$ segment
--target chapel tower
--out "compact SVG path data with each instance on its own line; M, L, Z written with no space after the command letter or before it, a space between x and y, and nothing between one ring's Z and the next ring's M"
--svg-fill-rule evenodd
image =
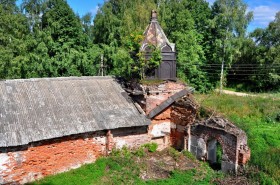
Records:
M161 52L162 57L162 61L158 68L153 71L152 73L148 74L147 73L147 78L153 79L170 80L176 80L176 58L175 45L174 43L170 43L165 34L163 30L159 24L157 18L157 12L154 10L152 10L151 15L151 19L150 23L146 29L144 33L144 39L141 46L141 51L144 52L144 55L147 61L151 58L152 51L150 46L153 46L159 48Z

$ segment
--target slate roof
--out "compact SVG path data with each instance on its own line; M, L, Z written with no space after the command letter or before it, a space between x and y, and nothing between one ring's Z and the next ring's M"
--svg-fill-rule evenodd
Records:
M32 142L88 132L125 127L144 126L149 124L150 120L140 113L133 103L128 99L128 95L112 77L63 77L60 78L24 79L0 81L0 147L4 147L24 145Z

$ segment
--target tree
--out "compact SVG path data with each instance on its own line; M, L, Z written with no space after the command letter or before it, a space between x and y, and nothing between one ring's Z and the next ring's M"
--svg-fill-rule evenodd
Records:
M28 19L29 21L29 27L32 33L35 29L41 30L42 28L42 22L41 17L43 12L44 6L44 1L42 0L24 0L21 5L21 9L22 11Z
M217 53L213 61L218 60L221 64L220 88L222 91L222 87L224 82L224 63L230 66L233 61L233 58L238 58L240 54L239 50L242 44L243 39L245 38L246 32L247 27L253 16L252 12L247 12L247 5L241 0L218 0L214 2L212 9L213 21L213 26L214 30L213 31L215 42L215 46Z
M249 49L253 52L254 57L251 57L249 61L254 67L255 71L254 75L250 74L247 78L252 85L250 89L259 91L270 90L279 90L280 88L280 43L279 39L280 35L280 12L278 12L275 17L275 20L269 23L269 26L265 29L256 29L251 35L251 36L255 42L255 46ZM244 53L247 54L249 53Z
M93 17L91 13L90 12L88 13L83 16L82 15L81 22L82 20L83 30L84 32L92 42L93 40L93 28L92 21Z
M46 3L46 8L42 17L42 29L47 35L46 37L49 42L45 42L48 49L48 54L50 58L48 67L47 71L48 70L51 76L67 76L74 75L79 76L83 74L81 70L82 70L84 65L83 62L86 58L85 53L90 45L89 44L89 40L83 32L82 25L79 18L74 13L65 0L48 0Z
M205 9L205 12L209 11L207 4L199 4L204 2L198 1L199 2L183 0L181 1L175 0L171 0L169 1L165 1L161 4L160 9L160 14L164 23L166 32L168 37L171 41L176 43L177 59L177 71L178 77L187 82L194 87L195 87L197 91L205 92L211 88L211 85L208 80L207 75L202 69L206 61L204 50L207 48L204 48L202 42L204 38L204 32L199 25L206 25L207 20L206 19L207 15L202 13ZM201 13L201 16L193 16L192 13L195 14L199 12ZM197 29L199 26L199 30Z
M0 44L0 79L7 78L22 78L22 68L26 61L26 48L25 39L28 33L27 20L20 12L16 5L15 0L1 0L0 3Z
M141 59L140 54L137 58L136 55L138 53L139 47L135 47L135 44L133 49L128 46L128 43L133 40L129 35L139 35L133 33L143 32L149 21L150 16L150 12L153 7L156 8L156 4L152 1L146 0L133 0L135 1L127 0L110 0L105 2L103 6L99 8L99 9L94 20L93 35L93 39L94 43L98 44L102 44L104 52L104 58L106 61L107 70L108 74L126 77L136 76L137 71L139 72L141 64ZM136 45L141 44L138 40ZM137 76L140 78L141 75Z

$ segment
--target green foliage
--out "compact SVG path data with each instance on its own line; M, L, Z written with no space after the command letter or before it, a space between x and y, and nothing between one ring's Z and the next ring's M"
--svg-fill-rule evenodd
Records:
M26 56L27 52L27 47L25 42L25 38L27 38L28 30L27 23L27 19L19 11L15 4L15 1L1 1L0 8L0 44L0 79L7 78L21 78L21 70L25 64L27 60Z
M142 146L147 149L148 149L148 151L152 153L156 152L157 148L158 148L158 144L153 142L145 144Z
M257 29L250 34L251 38L244 43L242 47L242 57L236 64L232 70L232 75L234 79L242 73L244 74L240 77L239 76L238 81L231 80L231 86L237 86L236 83L241 84L241 90L259 91L257 92L266 91L279 91L280 87L279 69L280 59L280 53L279 55L280 47L280 43L278 38L280 34L279 30L280 26L280 12L277 13L274 21L270 22L269 26L265 29Z
M141 74L141 80L144 79L145 79L145 74L149 74L148 75L154 71L160 64L162 60L161 52L159 48L152 46L147 46L150 47L151 54L151 58L148 60L145 59L144 54L143 52L139 51L140 52L136 55L139 57L139 67Z
M221 165L222 159L222 155L223 153L221 144L219 142L217 143L216 156L217 164Z
M168 149L168 151L169 155L173 157L173 159L178 160L180 155L180 152L175 149L171 147Z
M140 147L132 153L134 154L134 155L139 157L143 157L147 155L146 154L145 150L143 146Z
M101 158L97 159L95 163L91 164L84 165L80 168L63 173L52 176L47 177L39 181L34 182L28 184L42 184L40 185L49 184L53 184L60 185L67 184L71 185L98 184L140 184L138 185L145 184L188 184L188 183L200 185L201 184L212 184L212 181L216 178L222 178L220 174L214 172L210 167L205 164L199 165L196 169L192 169L184 171L175 170L170 173L170 177L166 179L154 180L144 180L140 178L141 171L146 170L146 166L140 161L136 162L139 158L136 151L129 152L128 148L124 148L120 150L115 150L111 155L105 158ZM172 149L173 153L175 153L176 149ZM177 150L176 155L181 154ZM144 149L143 145L141 148ZM126 153L130 153L129 155Z
M183 153L185 156L192 160L196 160L196 157L190 152L186 150L184 150Z
M211 38L213 43L210 46L210 53L208 53L208 64L214 68L208 68L212 82L219 80L221 71L220 69L222 63L227 66L224 70L224 74L227 74L228 70L232 64L236 63L241 57L241 53L240 51L242 44L246 38L246 30L250 21L252 20L253 16L253 12L247 12L247 6L243 0L218 0L213 3L212 9L212 15L213 19L211 20L212 34ZM226 75L225 76L222 83L226 84Z
M45 1L39 0L24 0L21 6L22 13L12 1L1 1L0 7L1 21L0 38L1 42L0 51L0 78L22 78L45 77L93 75L97 75L97 63L100 59L100 48L96 45L91 44L89 39L83 32L83 28L79 18L73 12L65 0L49 0Z
M203 46L203 38L206 37L205 28L203 31L198 25L206 27L207 23L207 19L210 14L210 10L206 2L200 1L186 1L188 0L178 1L173 0L171 1L166 1L165 3L161 4L160 8L165 10L162 13L160 9L160 13L164 29L166 26L166 31L168 38L176 44L177 58L177 73L179 78L193 86L197 91L204 92L208 91L212 86L209 82L207 75L202 69L206 61L205 54L205 50L207 46Z
M163 80L155 79L151 79L147 80L144 79L139 81L141 83L139 84L150 85L158 85L164 82Z
M230 86L257 91L279 91L280 83L278 66L280 59L279 32L280 12L266 29L257 29L250 34L251 38L246 37L246 29L252 17L252 13L247 11L247 5L241 0L217 0L211 8L205 0L177 0L161 1L139 0L109 0L100 5L96 16L92 22L93 17L89 12L80 18L74 13L65 0L24 0L18 8L14 0L5 1L1 0L0 5L1 24L0 35L0 78L21 78L93 75L97 75L102 54L106 67L106 74L119 76L129 79L133 78L144 79L146 74L150 72L160 64L161 58L159 48L153 48L152 58L148 62L138 50L143 38L142 33L149 22L151 9L156 9L159 15L159 20L169 40L176 43L177 61L177 77L195 87L196 91L205 92L211 90L219 80L220 64L224 60L226 64L225 72L227 76L224 81Z
M132 155L130 149L125 146L123 148L119 149L113 149L111 153L111 156L114 157L118 157L131 158Z
M268 174L269 175L261 175L255 178L262 178L262 181L267 181L271 182L275 181L279 184L280 180L279 175L280 138L280 122L276 120L276 116L280 111L280 101L277 99L258 97L241 97L226 95L219 95L213 94L211 95L196 95L201 103L203 107L211 107L214 109L213 111L222 113L241 128L247 133L249 146L251 149L251 155L250 164L255 166L259 169ZM265 159L261 156L265 156L266 160ZM271 119L267 119L268 116Z

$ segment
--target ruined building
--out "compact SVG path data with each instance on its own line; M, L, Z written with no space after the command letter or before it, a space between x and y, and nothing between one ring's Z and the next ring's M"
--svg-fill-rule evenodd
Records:
M162 56L168 56L156 70L153 77L166 80L153 85L135 84L123 88L114 77L82 77L50 78L0 81L0 184L17 183L23 184L50 175L76 168L86 163L94 162L98 157L107 155L114 148L121 148L125 146L136 148L145 143L152 142L159 143L159 150L171 146L181 150L189 150L199 159L215 163L217 143L221 144L223 152L221 167L223 171L236 171L240 165L244 165L250 157L250 151L247 146L247 138L245 133L227 120L213 116L203 120L197 120L196 117L199 107L192 97L193 89L188 87L183 83L176 81L176 73L175 46L168 41L156 18L156 12L153 12L151 22L146 31L143 46L144 51L147 44L161 46Z

